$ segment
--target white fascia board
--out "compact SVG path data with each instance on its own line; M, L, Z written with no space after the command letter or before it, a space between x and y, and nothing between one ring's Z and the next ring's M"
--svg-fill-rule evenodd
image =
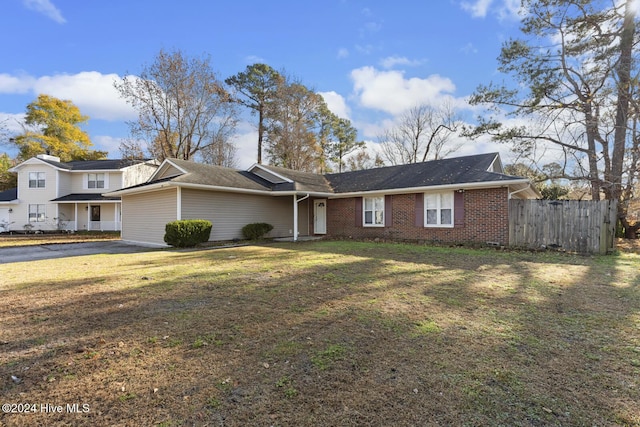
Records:
M531 182L527 179L521 179L518 180L482 182L476 183L450 184L435 186L413 187L383 190L367 191L344 193L331 194L330 198L346 198L364 196L387 195L402 194L445 191L452 190L464 190L507 187L520 184L528 184Z
M105 196L119 196L156 191L173 187L178 187L211 191L227 192L268 196L278 196L309 195L315 197L321 197L330 199L347 198L364 196L387 195L402 194L456 190L493 188L508 187L516 185L530 185L529 179L518 179L520 180L498 181L474 183L454 184L435 186L416 187L381 190L352 192L346 193L333 193L302 191L276 191L247 189L199 184L173 182L169 181L137 188L118 190L102 194Z
M184 174L188 173L189 172L185 170L173 162L169 159L165 159L157 168L156 170L148 180L149 181L153 181L153 180L157 174L158 175L163 169L165 165L169 164L180 171Z
M56 170L68 172L71 170L67 169L66 169L55 166L47 162L42 160L35 157L33 157L7 170L10 172L15 172L17 173L19 169L26 165L35 164L42 164L52 168Z
M291 183L294 182L294 181L267 168L260 164L256 163L250 167L247 171L247 172L251 172L254 168L257 168L262 170L265 172L275 176L281 179L285 182Z
M495 158L494 159L488 169L488 171L492 172L495 170L494 169L496 162L499 168L499 173L504 173L503 165L502 164L499 154L496 154Z

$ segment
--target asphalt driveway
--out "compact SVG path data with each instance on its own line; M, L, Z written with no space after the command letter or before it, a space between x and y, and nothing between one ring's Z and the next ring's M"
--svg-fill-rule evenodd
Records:
M97 242L54 244L2 248L0 248L0 264L56 258L79 256L95 254L116 254L140 252L151 249L145 247L137 246L117 241L103 241Z

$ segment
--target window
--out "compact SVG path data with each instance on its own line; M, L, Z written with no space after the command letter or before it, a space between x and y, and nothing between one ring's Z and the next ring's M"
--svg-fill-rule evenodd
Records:
M453 220L454 194L452 192L448 193L425 194L424 204L425 210L425 227L453 227Z
M369 198L363 198L364 207L363 211L364 221L364 226L384 226L384 197L373 197Z
M105 178L104 173L89 173L88 176L88 188L92 189L93 188L105 188Z
M29 207L29 222L44 222L45 220L45 205L43 204L30 204Z
M45 173L43 172L29 172L29 188L45 188Z

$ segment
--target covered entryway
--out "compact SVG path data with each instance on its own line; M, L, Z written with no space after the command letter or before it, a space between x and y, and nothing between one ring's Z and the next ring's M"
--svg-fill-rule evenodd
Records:
M327 202L326 199L318 199L314 201L314 234L326 234L326 206Z

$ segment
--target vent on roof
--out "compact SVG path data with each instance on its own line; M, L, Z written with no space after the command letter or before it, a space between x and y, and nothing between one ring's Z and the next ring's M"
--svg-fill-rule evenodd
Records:
M36 158L49 161L60 162L60 158L58 157L46 154L40 154L36 156L38 157Z

